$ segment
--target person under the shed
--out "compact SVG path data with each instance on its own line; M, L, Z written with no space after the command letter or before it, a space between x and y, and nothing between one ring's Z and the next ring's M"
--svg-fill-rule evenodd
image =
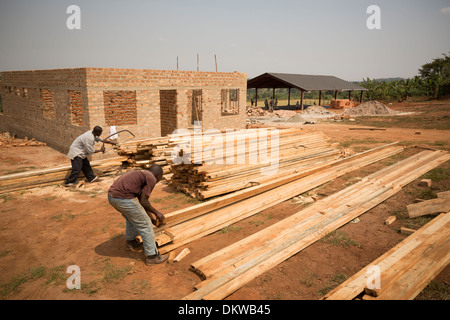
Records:
M163 214L153 207L149 202L149 198L155 186L163 177L163 170L159 165L153 164L149 169L130 171L120 176L111 186L108 191L108 202L126 219L126 249L133 251L143 247L146 258L146 265L160 264L164 262L168 259L168 255L160 255L156 245L153 228L153 224L157 225L164 223L165 218ZM142 239L142 243L137 239L138 234Z
M103 130L100 126L95 126L92 131L87 131L75 139L71 145L67 156L71 161L72 170L65 182L65 187L70 187L74 185L81 171L83 172L87 180L92 183L98 179L98 178L93 171L88 158L92 154L105 151L104 145L96 151L94 147L96 142L101 142L116 145L115 141L104 140L100 137Z

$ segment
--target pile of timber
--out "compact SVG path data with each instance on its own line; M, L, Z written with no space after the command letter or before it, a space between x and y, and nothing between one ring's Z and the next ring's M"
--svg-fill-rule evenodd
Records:
M342 159L310 167L308 170L283 177L274 178L268 182L213 199L190 207L166 214L166 224L155 229L155 239L161 253L166 253L188 243L262 211L275 205L321 185L343 175L401 152L404 148L395 143L376 148Z
M450 211L439 215L387 252L327 294L321 299L334 300L352 300L356 299L371 300L413 300L450 262ZM377 270L372 269L375 265Z
M172 151L174 144L169 137L158 137L156 138L150 138L130 141L119 145L116 148L118 155L127 157L126 161L129 166L135 168L147 168L154 164L160 165L163 169L165 175L170 173L170 165L172 157Z
M46 146L45 142L36 141L34 138L30 139L29 140L27 136L23 139L18 139L6 132L7 133L0 133L0 146L3 147L15 147L36 146Z
M277 130L277 154L272 154L273 150L271 143L272 134L266 130L268 141L266 151L269 158L261 162L258 157L261 149L254 149L246 142L245 148L234 148L231 164L227 147L223 138L217 139L213 136L209 136L209 143L203 142L202 148L197 148L204 154L199 154L194 150L188 150L195 163L171 164L171 183L177 190L185 193L199 200L205 199L250 187L256 184L262 184L274 179L273 175L264 172L276 163L277 177L287 176L295 172L301 172L320 164L335 160L341 155L335 144L330 142L323 132L310 130L292 129ZM224 150L218 155L210 155L206 158L203 150ZM239 132L235 132L236 138L239 139ZM201 164L194 160L201 158ZM250 161L251 157L257 161Z
M450 156L446 151L424 151L372 174L364 178L359 182L315 203L293 215L269 227L191 264L192 269L206 279L196 286L197 290L183 298L185 299L209 299L216 300L225 298L255 278L318 240L394 195L406 185L430 170L449 160ZM446 233L446 241L448 249L448 234ZM450 253L447 248L446 254Z
M64 183L64 181L70 173L72 168L71 166L59 166L59 167L37 170L28 171L14 174L0 176L0 193L2 193L31 188L40 186L44 186L59 183ZM96 175L104 175L109 173L116 172L122 168L123 162L128 158L124 157L116 157L108 159L92 161L91 165ZM79 180L85 178L81 174Z

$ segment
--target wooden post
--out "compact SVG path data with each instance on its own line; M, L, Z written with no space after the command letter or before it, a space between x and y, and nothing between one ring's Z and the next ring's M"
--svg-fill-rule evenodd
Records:
M257 92L258 88L255 88L255 108L257 106L258 96L257 97Z
M214 54L215 64L215 68L217 73L217 61L216 54Z
M320 107L321 103L321 91L319 91L319 104L318 104Z
M335 92L334 99L337 100L337 90L335 90Z
M301 106L301 110L303 111L303 104L304 90L301 90L301 104L300 102Z
M363 95L364 91L361 91L360 99L360 103L364 102L363 101Z
M273 92L272 97L275 101L275 88L273 88Z
M290 106L290 98L291 88L288 88L288 106Z

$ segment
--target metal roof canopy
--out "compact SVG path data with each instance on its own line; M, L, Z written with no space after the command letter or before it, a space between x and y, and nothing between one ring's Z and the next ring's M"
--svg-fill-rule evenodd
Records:
M287 73L265 73L247 81L247 88L256 88L256 106L257 104L257 92L258 88L273 88L273 97L275 94L275 88L289 88L289 94L288 103L290 106L290 89L295 88L301 90L301 108L303 111L303 96L304 92L319 91L319 106L321 103L321 91L335 91L335 99L336 99L338 91L349 91L349 100L352 91L361 91L360 103L363 99L363 92L369 90L356 84L341 79L334 76L320 75L287 74Z

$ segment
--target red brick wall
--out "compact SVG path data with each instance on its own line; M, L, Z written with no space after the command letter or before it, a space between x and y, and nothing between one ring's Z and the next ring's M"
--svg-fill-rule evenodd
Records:
M156 137L172 132L174 128L192 128L192 90L201 90L202 98L202 120L204 129L245 128L246 74L240 73L150 70L143 69L78 68L80 69L65 69L7 72L2 72L2 90L3 114L0 114L0 130L6 131L46 142L56 149L66 153L73 140L80 134L98 125L103 127L103 137L107 136L112 125L116 126L116 130L127 129L133 132L137 138ZM239 89L240 95L239 100L240 110L239 114L223 116L221 112L221 89ZM170 95L166 94L167 90L172 90ZM41 89L44 93L41 99Z
M84 126L73 126L70 110L70 98L68 90L86 91L85 69L74 69L37 70L29 71L14 71L1 73L2 81L3 114L0 114L0 130L16 134L20 137L27 137L46 142L50 146L65 153L74 138L88 129L88 124Z
M129 91L119 90L117 91L103 91L104 104L104 108L105 122L107 126L137 125L137 114L136 95L136 91Z

